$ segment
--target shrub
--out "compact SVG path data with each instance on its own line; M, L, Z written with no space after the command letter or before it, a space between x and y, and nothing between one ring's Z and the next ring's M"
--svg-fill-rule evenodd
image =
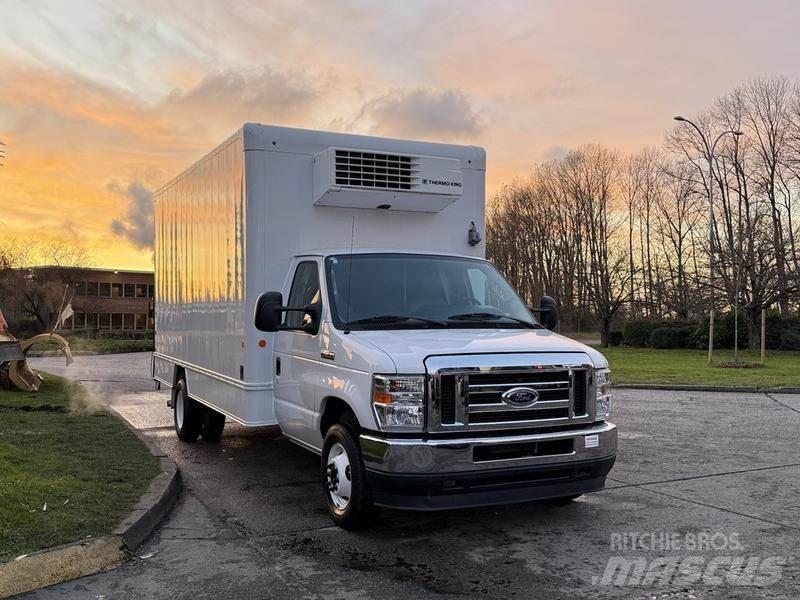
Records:
M780 336L780 349L783 350L800 351L800 331L790 330L784 330Z
M658 327L653 330L650 340L650 347L658 349L681 349L689 347L689 343L692 335L695 331L696 327L692 325L686 325L682 326L678 326Z
M613 346L620 346L623 341L623 332L618 330L613 330L615 331L610 331L609 336L609 344Z
M766 312L766 349L792 349L785 346L792 345L791 340L796 336L800 335L800 316L783 316L776 310L771 310ZM784 339L788 333L788 340ZM760 322L759 324L759 336L760 334Z
M653 319L634 319L625 323L623 327L623 342L626 346L637 347L651 347L652 333L657 329L687 329L691 330L684 334L686 338L693 332L697 325L684 321L659 320ZM664 334L659 334L659 339L662 339Z
M644 319L635 319L626 322L623 326L623 341L625 345L635 347L645 347L649 345L651 336L654 329L660 325L659 321Z
M715 315L714 332L714 347L718 349L731 349L734 347L735 329L735 318L733 312ZM708 341L709 319L707 315L698 326L696 330L691 337L691 347L702 348L707 347ZM744 349L748 347L748 332L749 320L742 310L739 315L739 325L738 336L740 349Z

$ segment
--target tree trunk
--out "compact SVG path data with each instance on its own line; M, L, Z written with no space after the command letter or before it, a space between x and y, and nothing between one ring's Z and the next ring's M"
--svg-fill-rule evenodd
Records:
M602 318L601 341L601 345L604 349L609 347L610 330L610 318Z

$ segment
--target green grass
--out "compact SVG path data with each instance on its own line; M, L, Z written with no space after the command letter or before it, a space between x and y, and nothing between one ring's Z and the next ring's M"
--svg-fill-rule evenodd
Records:
M46 380L37 394L0 390L0 562L40 549L110 532L139 499L159 470L158 462L132 432L121 421L105 412L88 398L80 386L44 373Z
M72 352L88 352L101 354L139 352L154 351L154 339L117 338L109 337L94 338L75 336L67 336L67 340ZM54 342L48 341L35 345L27 355L36 356L46 351L58 351L58 347Z
M726 386L800 387L800 353L768 351L765 366L757 368L717 368L707 366L707 352L703 350L658 350L643 348L612 347L607 349L598 348L610 361L613 383L640 384L684 384ZM758 363L759 353L740 352L740 361L750 363ZM733 361L733 351L719 351L714 354L715 361Z

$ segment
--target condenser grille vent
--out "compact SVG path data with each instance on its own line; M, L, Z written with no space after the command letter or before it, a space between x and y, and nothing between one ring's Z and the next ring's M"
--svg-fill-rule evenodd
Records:
M361 188L399 190L410 190L418 183L416 158L408 156L348 150L335 150L335 181L337 185Z

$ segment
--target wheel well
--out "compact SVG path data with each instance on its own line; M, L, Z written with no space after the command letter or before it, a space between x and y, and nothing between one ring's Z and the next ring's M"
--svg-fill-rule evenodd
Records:
M346 402L337 397L328 397L323 399L324 409L320 421L320 431L323 438L324 438L329 428L335 424L344 422L357 430L359 427L358 421L353 411Z
M186 380L185 375L185 371L184 367L180 366L176 366L175 368L173 382L173 388L179 380L183 380L185 384Z

